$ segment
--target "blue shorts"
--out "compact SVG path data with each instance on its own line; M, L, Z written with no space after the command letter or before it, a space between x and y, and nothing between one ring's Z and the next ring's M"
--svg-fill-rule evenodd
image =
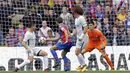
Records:
M63 50L67 52L69 52L72 46L73 46L75 45L71 42L67 42L69 43L64 44L60 42L59 41L56 45L56 46L59 50Z

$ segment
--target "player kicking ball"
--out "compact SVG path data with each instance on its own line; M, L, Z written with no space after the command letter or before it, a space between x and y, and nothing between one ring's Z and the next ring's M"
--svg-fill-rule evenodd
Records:
M52 46L50 49L50 51L55 59L55 63L56 62L54 66L52 67L55 68L61 65L60 62L60 60L57 55L56 50L63 50L61 54L62 58L64 62L65 67L65 71L69 71L70 69L69 65L68 64L69 60L66 56L66 55L70 50L73 45L72 41L69 35L69 31L67 25L66 25L62 23L63 21L64 20L60 17L59 16L56 20L56 24L57 23L59 27L59 32L58 30L59 35L58 38L50 38L46 40L50 40L53 41L58 39L59 39L59 40L56 45Z
M34 56L42 56L43 57L44 65L44 71L47 72L48 70L48 60L47 53L44 51L40 49L36 48L35 47L35 42L36 38L35 34L34 30L35 32L36 27L34 23L30 23L28 27L29 27L29 29L25 34L24 38L22 42L22 44L26 50L26 53L28 57L25 61L24 59L24 62L17 66L16 67L14 71L15 72L16 72L22 67L25 65L26 65L33 62L34 58Z
M114 70L114 67L111 61L106 53L105 48L107 43L107 39L106 38L100 30L94 28L94 24L92 21L89 25L89 29L87 31L89 39L87 44L83 50L82 53L83 54L87 53L85 52L90 52L95 49L97 49L103 56L111 68L111 70Z

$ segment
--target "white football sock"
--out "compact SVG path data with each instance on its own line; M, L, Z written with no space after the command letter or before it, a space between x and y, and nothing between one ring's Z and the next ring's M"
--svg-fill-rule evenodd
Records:
M20 68L24 66L25 65L30 63L30 60L24 60L24 62L22 62L19 66L18 64L17 68Z
M48 67L48 56L44 56L43 58L44 64L44 69L47 69Z
M85 65L85 61L83 55L79 54L78 57L79 62L81 66L84 66Z
M80 63L82 62L79 56L77 56L79 64L81 65L79 66L83 65Z

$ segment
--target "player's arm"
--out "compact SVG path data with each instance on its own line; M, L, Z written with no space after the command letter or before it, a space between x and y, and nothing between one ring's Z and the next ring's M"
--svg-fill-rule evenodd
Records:
M105 39L106 41L106 38L100 30L100 34L99 32L100 36L100 40L104 41Z
M46 41L55 41L60 39L60 35L57 33L56 32L56 37L52 38L47 38Z
M84 17L80 20L81 25L82 23L83 28L83 32L79 38L81 41L83 39L85 34L86 34L87 30L88 30L87 23Z
M27 47L27 43L24 41L22 41L22 44L27 51L29 52L30 49Z
M126 12L128 12L128 8L129 4L128 6L128 0L125 0L125 6L126 4L125 8L126 6Z
M79 38L79 40L82 40L84 37L86 33L88 28L86 27L88 26L84 26L84 28L83 32Z

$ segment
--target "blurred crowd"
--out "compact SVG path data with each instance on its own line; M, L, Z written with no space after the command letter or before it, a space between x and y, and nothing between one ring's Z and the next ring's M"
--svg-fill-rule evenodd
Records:
M18 47L22 46L21 42L24 36L24 35L28 29L27 27L29 24L29 22L32 22L36 24L37 28L36 32L37 42L36 46L50 46L54 45L57 41L44 41L45 38L57 37L58 27L56 24L55 19L55 18L59 17L59 16L63 18L64 21L62 22L68 26L71 33L74 28L75 28L75 24L74 22L75 18L73 16L74 5L80 5L84 10L84 15L86 18L86 20L88 23L93 20L95 24L95 28L96 28L102 31L107 38L108 44L106 45L110 46L114 46L129 45L130 43L130 19L129 4L129 0L0 0L0 45L3 46L13 47L20 46ZM16 16L20 16L18 15L22 15L22 16L19 20L14 22L13 19L17 20ZM75 41L76 37L74 35L72 38L75 43Z

